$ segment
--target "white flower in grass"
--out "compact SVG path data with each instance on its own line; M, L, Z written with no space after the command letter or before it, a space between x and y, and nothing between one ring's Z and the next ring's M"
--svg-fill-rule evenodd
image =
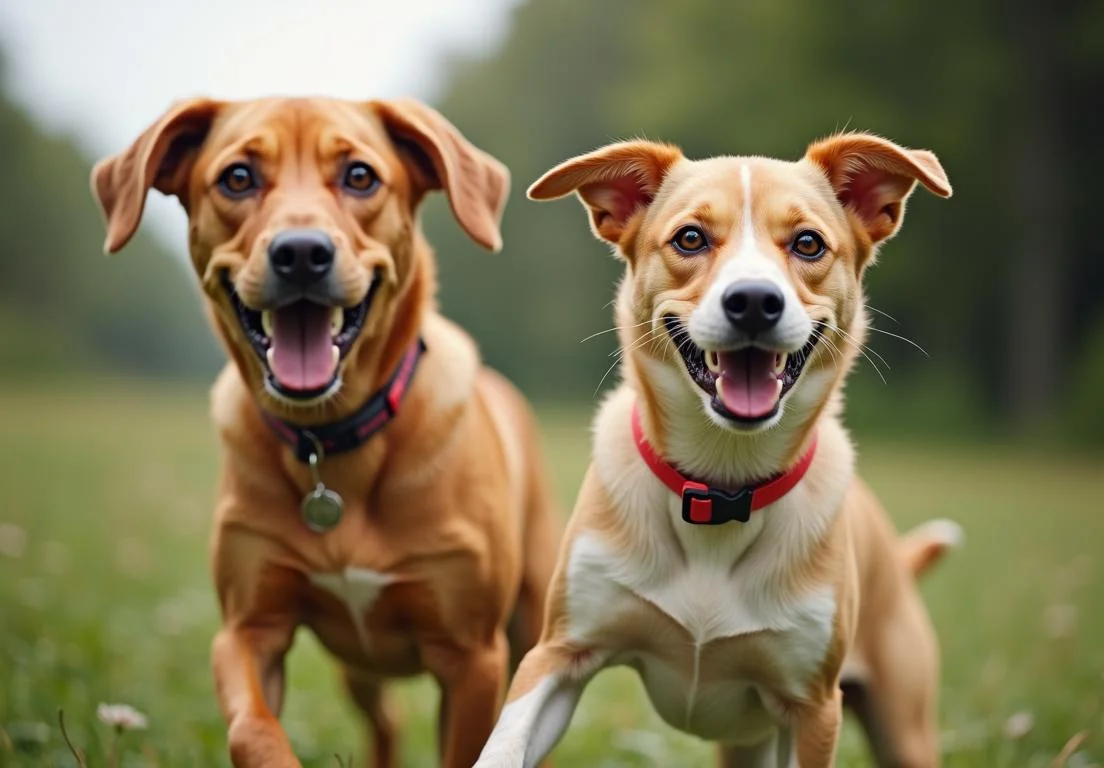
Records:
M13 559L21 558L26 550L28 537L26 531L22 528L14 524L4 523L0 525L0 554Z
M1035 723L1035 719L1032 711L1022 710L1011 715L1006 721L1003 728L1003 732L1006 739L1011 740L1017 740L1022 738L1028 734L1034 727Z
M110 704L100 703L97 708L97 716L100 721L118 730L142 730L147 728L148 723L147 716L127 704Z
M1078 606L1071 604L1051 604L1045 609L1043 618L1044 630L1051 638L1057 640L1070 637L1076 633L1078 622Z

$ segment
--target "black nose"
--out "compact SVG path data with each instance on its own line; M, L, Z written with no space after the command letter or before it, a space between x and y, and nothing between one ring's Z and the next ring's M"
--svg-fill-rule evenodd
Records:
M775 326L781 317L784 309L784 298L779 288L772 282L760 280L742 280L731 284L725 290L722 297L722 303L725 314L733 326L752 336L768 330Z
M335 248L331 239L326 233L316 229L292 229L280 232L273 239L269 247L269 258L273 272L282 279L302 287L313 285L327 275L332 267L335 255Z

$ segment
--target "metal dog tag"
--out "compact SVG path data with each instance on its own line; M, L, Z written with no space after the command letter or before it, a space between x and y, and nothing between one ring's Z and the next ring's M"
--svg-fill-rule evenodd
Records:
M337 525L343 513L343 501L340 495L319 483L314 490L304 497L301 506L301 514L306 524L312 531L320 533L327 532Z
M323 453L320 441L314 440L316 450L309 455L309 464L312 480L315 484L314 490L305 495L301 503L301 516L308 527L314 532L323 533L329 531L337 525L343 513L343 500L339 494L327 488L320 478L319 467Z

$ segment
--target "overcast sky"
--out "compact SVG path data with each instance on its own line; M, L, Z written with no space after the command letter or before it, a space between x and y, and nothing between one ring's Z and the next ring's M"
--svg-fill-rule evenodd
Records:
M197 94L239 99L274 94L320 94L359 98L404 95L432 98L444 79L443 62L450 52L483 52L501 41L514 0L1 0L0 5L0 45L7 60L7 90L49 128L74 133L91 154L100 155L120 150L176 99ZM150 211L158 229L182 244L183 218L175 206L152 195Z

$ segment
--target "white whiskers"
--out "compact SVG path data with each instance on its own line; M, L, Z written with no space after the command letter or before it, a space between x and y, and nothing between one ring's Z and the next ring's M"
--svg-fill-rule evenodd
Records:
M650 319L633 325L625 326L615 326L592 334L580 340L579 344L585 342L605 334L622 330L629 330L651 323Z
M856 348L856 349L870 364L884 384L888 383L881 369L867 351L866 345L860 343L849 334L837 326L823 321L818 321L820 326L840 334L842 339ZM819 337L833 346L832 342L821 332ZM885 363L884 359L871 349L870 351ZM890 367L886 364L887 370Z
M930 354L916 342L906 337L874 327L873 324L867 327L869 330L902 340L915 348L930 359Z
M656 335L664 329L653 326L645 333L628 347L619 347L612 351L610 354L614 359L601 378L594 392L594 396L599 392L605 380L629 352L642 347L657 340ZM652 322L647 320L645 323L640 323L634 326L629 326L626 328L635 328Z

